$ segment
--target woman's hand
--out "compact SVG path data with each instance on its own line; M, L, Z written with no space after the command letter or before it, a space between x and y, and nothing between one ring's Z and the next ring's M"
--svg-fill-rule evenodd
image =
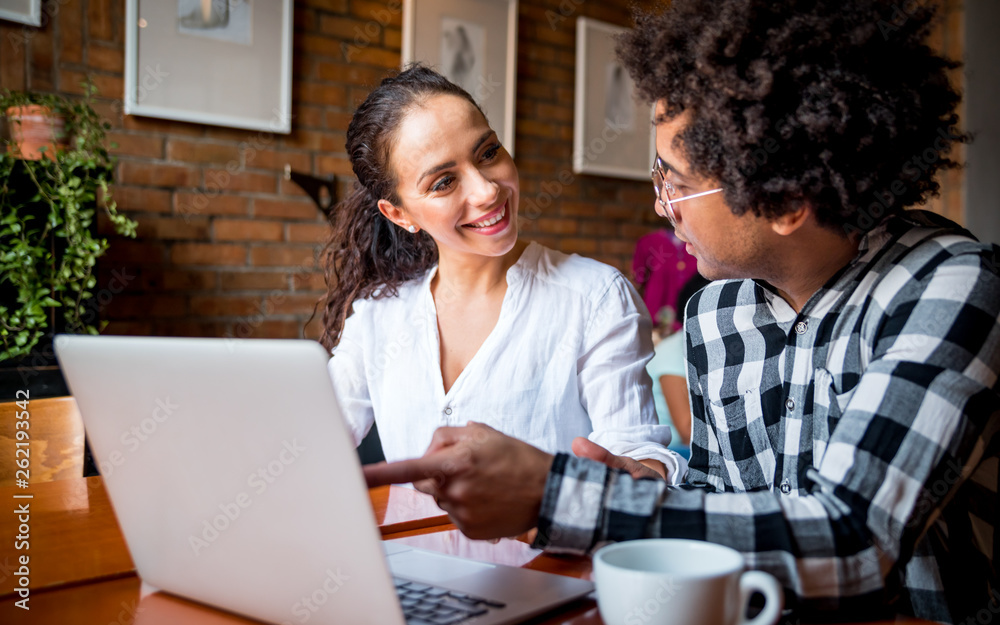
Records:
M624 456L615 455L606 449L584 437L576 437L572 444L572 450L575 455L600 462L614 469L621 469L627 471L633 478L651 478L666 479L666 470L662 462L654 460L646 460L640 461Z

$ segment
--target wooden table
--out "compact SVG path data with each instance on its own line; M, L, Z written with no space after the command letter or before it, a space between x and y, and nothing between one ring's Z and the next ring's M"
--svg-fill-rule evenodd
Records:
M0 500L5 504L0 516L0 624L64 625L89 624L102 625L231 625L255 622L162 593L142 595L141 586L100 478L94 477L31 485L31 596L29 613L15 607L16 557L13 540L18 528L17 516L6 510L19 492L13 488L0 488ZM531 548L525 542L507 538L496 543L469 540L454 528L429 496L404 487L383 487L370 490L373 508L384 539L489 562L519 566L576 577L589 577L591 569L589 558L553 556ZM583 599L530 622L539 625L601 625L594 600Z

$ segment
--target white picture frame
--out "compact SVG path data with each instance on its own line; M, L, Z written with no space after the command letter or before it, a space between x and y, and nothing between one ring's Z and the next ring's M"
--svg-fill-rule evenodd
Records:
M41 26L41 18L42 14L41 5L41 0L0 0L0 19L17 22L23 24L37 27Z
M125 114L286 134L291 131L292 0L126 0L124 110Z
M577 21L574 117L573 172L648 181L652 162L655 155L655 135L652 123L653 107L636 100L634 83L616 57L614 36L629 31L623 27L586 17L578 17Z
M514 129L515 121L518 0L403 0L402 67L419 60L466 88L483 109L492 127L509 153L514 154Z

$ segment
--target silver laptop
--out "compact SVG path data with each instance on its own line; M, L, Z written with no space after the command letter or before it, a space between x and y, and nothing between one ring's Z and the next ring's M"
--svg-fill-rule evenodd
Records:
M489 564L382 542L353 443L342 418L326 368L328 354L313 341L61 336L55 339L56 354L81 412L90 444L139 575L148 586L270 623L340 623L388 625L423 622L485 624L516 622L585 595L593 589L591 582L514 567Z

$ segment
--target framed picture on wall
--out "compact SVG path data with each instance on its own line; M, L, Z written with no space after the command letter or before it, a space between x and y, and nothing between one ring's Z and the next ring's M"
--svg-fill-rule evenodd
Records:
M291 129L292 0L126 0L125 84L124 109L126 114L288 134Z
M417 61L425 63L467 90L484 110L490 123L508 152L514 153L514 135L516 75L517 0L405 0L403 7L402 61L404 66Z
M0 19L12 21L33 26L41 26L41 0L0 0Z
M629 29L581 16L577 20L573 168L574 173L592 174L648 181L655 152L655 138L652 125L652 107L636 100L634 83L616 57L614 36Z

